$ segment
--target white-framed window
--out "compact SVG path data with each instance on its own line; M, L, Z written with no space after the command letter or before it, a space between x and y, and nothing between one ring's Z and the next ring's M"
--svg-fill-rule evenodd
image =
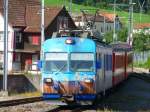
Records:
M0 31L0 41L4 41L4 32L2 31Z
M0 62L3 62L4 57L3 53L0 53Z

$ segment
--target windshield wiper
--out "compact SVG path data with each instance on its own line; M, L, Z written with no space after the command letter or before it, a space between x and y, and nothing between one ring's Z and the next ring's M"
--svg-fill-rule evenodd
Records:
M64 64L58 71L56 71L55 75L56 74L62 71L67 64L68 63Z

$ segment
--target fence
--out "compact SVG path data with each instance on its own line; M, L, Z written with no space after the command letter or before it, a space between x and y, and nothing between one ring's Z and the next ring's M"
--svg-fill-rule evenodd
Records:
M150 58L150 51L144 51L142 52L134 52L133 57L133 62L139 63L143 63L147 62L148 58L149 56Z

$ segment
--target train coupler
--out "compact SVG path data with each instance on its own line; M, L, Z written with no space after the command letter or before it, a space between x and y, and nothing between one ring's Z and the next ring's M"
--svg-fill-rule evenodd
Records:
M63 95L61 99L63 103L64 102L74 102L74 95Z

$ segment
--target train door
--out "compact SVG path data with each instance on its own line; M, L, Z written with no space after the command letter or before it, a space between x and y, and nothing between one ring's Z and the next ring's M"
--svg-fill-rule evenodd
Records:
M125 68L125 60L124 56L125 56L124 52L114 52L113 55L113 85L115 85L119 83L123 80L124 80Z
M125 63L125 75L124 73L125 80L128 76L127 75L127 60L128 62L127 56L127 52L125 52L125 58L124 56L125 61L124 65Z
M133 70L133 65L132 52L127 52L126 55L127 53L126 60L126 72L127 76L125 77L129 77L128 76Z
M104 72L105 78L105 88L108 89L112 87L112 55L108 53L106 54L105 55L105 59L104 57L105 65L104 64L105 69L104 71L105 73Z
M115 57L115 53L113 51L112 55L113 53L112 58L112 85L115 86L115 62L116 58Z
M102 87L103 95L105 95L106 88L105 83L106 79L105 81L105 73L106 59L105 54L104 52L101 56L102 58Z
M99 93L103 91L103 73L102 69L103 71L102 66L102 60L103 62L102 58L102 54L98 52L96 55L97 55L96 58L97 62L96 60L97 66L100 66L95 68L97 68L96 73L97 71L96 78L96 92Z

